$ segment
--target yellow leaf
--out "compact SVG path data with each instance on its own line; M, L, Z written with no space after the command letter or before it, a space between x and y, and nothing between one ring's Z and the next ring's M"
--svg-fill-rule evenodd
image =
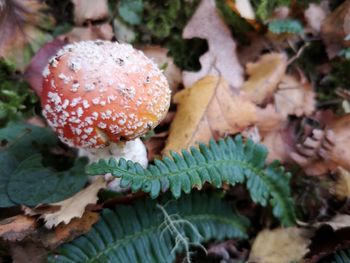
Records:
M308 230L295 227L290 228L279 228L272 230L264 230L260 232L254 241L250 254L248 262L263 263L281 263L302 262L302 259L307 252L309 251L308 246L310 242L309 238L311 234Z
M208 142L210 138L216 137L227 134L233 134L241 131L256 121L256 108L254 104L247 99L234 93L225 80L218 77L212 76L208 76L196 82L192 87L181 91L174 96L174 102L178 104L177 112L170 128L170 132L164 152L172 150L177 151L188 148L194 145L198 142Z
M272 96L277 87L278 84L284 75L287 65L287 58L284 54L280 53L271 53L264 55L255 63L247 63L246 68L247 74L251 77L243 84L242 89L247 95L253 101L257 104L261 104Z

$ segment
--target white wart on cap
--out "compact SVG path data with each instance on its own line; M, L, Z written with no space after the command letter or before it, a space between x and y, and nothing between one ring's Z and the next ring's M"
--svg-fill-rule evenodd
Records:
M86 41L64 46L50 61L43 73L44 77L42 96L43 113L49 124L58 134L61 140L71 146L85 148L97 148L106 146L111 142L118 142L122 140L131 140L140 136L156 126L166 116L170 103L170 90L166 79L157 66L140 51L133 49L131 45L104 41Z

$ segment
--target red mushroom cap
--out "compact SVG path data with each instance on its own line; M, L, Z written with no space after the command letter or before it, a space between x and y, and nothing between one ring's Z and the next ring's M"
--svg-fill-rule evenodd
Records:
M49 124L58 134L61 140L71 146L86 148L94 148L103 147L112 142L137 138L156 126L166 116L170 103L170 90L166 79L155 63L148 58L140 51L133 49L131 45L115 43L107 41L85 41L64 46L50 61L43 73L44 77L42 96L43 113Z

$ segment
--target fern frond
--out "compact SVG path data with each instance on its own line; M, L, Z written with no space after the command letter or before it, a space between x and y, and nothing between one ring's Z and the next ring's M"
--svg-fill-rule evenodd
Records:
M180 197L182 191L188 193L194 188L200 189L206 181L216 187L220 187L225 183L231 185L245 182L249 191L253 201L265 207L269 202L273 208L273 214L282 221L282 224L287 226L295 224L295 217L293 204L290 194L289 184L290 174L286 172L275 164L266 166L265 161L266 161L267 151L265 147L248 140L247 143L243 143L242 138L238 135L234 140L230 138L216 142L211 140L208 146L200 144L198 149L193 147L188 151L182 151L182 156L177 153L171 153L171 158L165 156L163 160L156 160L154 165L150 165L147 169L142 168L140 164L122 159L118 161L111 159L109 162L102 160L87 167L87 173L91 175L104 174L110 173L115 176L121 178L121 186L124 187L130 186L133 191L141 190L150 194L152 198L156 198L160 192L166 192L169 188L175 198Z
M49 262L116 262L120 263L139 262L171 262L175 261L176 253L171 252L177 241L170 229L162 226L173 220L170 216L167 220L163 212L157 205L155 201L150 199L137 202L133 205L118 205L114 210L106 209L102 212L101 219L92 229L89 233L78 238L72 242L61 246L56 254L49 256ZM181 235L186 237L189 243L198 245L211 239L240 238L246 238L246 229L249 224L246 218L234 213L229 204L218 197L210 197L203 194L195 193L177 200L161 199L162 208L166 209L167 215L177 215L182 221L191 224L182 224L179 229L177 225L175 229L181 231ZM184 251L185 247L179 243L176 252Z
M331 263L346 263L350 262L350 249L344 249L346 250L341 250L335 253L334 256L333 261L332 259Z

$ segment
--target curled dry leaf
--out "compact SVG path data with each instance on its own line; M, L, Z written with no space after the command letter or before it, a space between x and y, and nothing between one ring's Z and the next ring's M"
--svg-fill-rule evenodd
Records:
M191 86L197 81L207 75L218 75L223 77L233 88L239 88L243 82L243 70L238 60L236 52L236 44L232 37L229 29L220 16L216 8L214 0L202 0L194 14L186 26L183 31L183 38L187 39L196 37L208 40L209 51L200 57L201 71L195 72L183 71L183 78L184 86L187 87Z
M347 114L332 121L324 130L316 129L313 130L311 135L304 139L302 143L296 146L298 151L291 153L291 158L297 163L304 168L305 172L310 175L318 175L326 173L328 171L335 171L339 165L340 166L347 170L350 170L350 114Z
M341 199L349 198L350 196L350 172L341 167L338 167L338 170L337 177L331 189L330 188L330 192L336 196Z
M81 25L85 22L88 21L101 20L107 18L109 14L108 8L108 4L107 0L98 0L100 1L92 0L72 0L73 4L75 5L74 10L74 21L76 25Z
M350 0L346 0L346 1L337 7L324 21L321 28L321 36L326 46L327 53L329 58L333 58L338 55L339 51L345 47L350 47L350 40L346 41L345 39L350 33Z
M164 151L167 152L171 150L180 151L194 145L198 142L206 143L211 138L215 138L227 134L233 134L242 131L247 127L255 123L257 119L256 114L256 106L249 100L235 93L224 79L213 76L207 76L196 83L191 87L181 91L174 96L174 102L178 104L177 112L171 125L168 139Z
M350 215L343 214L339 214L332 218L331 220L322 222L318 222L314 224L314 227L319 227L323 225L328 225L335 231L336 231L343 228L349 228L350 226Z
M97 194L101 189L105 189L107 186L107 184L103 177L97 177L90 185L73 196L63 201L46 205L44 211L40 210L40 206L33 209L25 208L25 213L31 215L39 215L40 213L40 218L43 218L45 222L45 227L50 228L54 227L62 223L67 224L74 218L81 218L85 211L85 207L89 204L93 204L97 202L98 198ZM54 209L50 211L50 207L56 208Z
M254 63L247 63L246 68L247 73L249 76L248 80L243 84L242 89L247 95L251 100L257 104L261 104L267 100L272 96L283 76L284 76L287 65L287 58L285 54L279 53L270 53L260 57L258 61Z
M159 68L163 69L164 68L163 72L166 77L173 93L177 91L177 87L182 83L182 75L180 69L175 65L173 60L171 57L167 56L168 50L168 49L158 46L146 46L140 49L145 53L146 56L150 58L157 64Z
M297 80L294 76L289 75L285 75L281 80L278 86L278 88L274 95L275 106L278 113L285 117L289 115L294 115L300 117L304 115L308 116L312 114L315 109L315 94L310 84L306 82L301 82Z
M328 166L324 165L325 161L323 160L329 160L331 151L334 146L334 141L335 135L333 131L329 129L325 130L317 129L312 130L312 135L304 139L302 143L296 145L296 152L292 152L290 155L291 159L304 168L306 173L312 175L318 175L323 174L327 170ZM323 161L320 163L320 159Z
M252 247L249 257L249 262L262 263L280 263L301 262L301 261L305 254L309 251L308 246L310 242L309 238L310 238L312 233L308 230L300 228L294 227L289 228L279 228L272 230L264 230L260 232L254 241Z
M11 217L0 221L0 236L2 239L14 242L15 241L20 241L24 239L24 238L34 232L37 227L36 220L35 218L23 215L16 215L18 216Z

